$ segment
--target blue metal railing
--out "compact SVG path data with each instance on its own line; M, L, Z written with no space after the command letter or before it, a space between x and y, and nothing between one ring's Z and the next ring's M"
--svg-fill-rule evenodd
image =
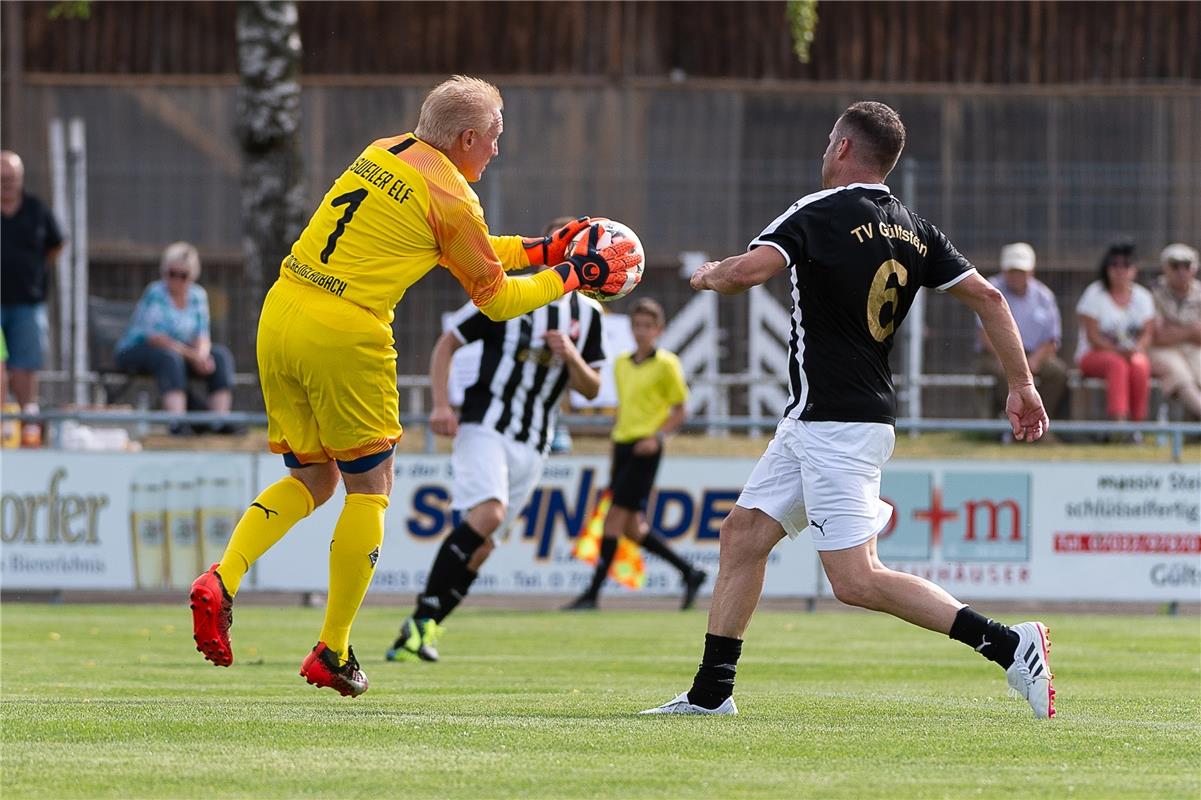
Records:
M52 448L59 439L57 429L64 422L70 420L83 424L131 427L144 432L147 425L169 425L176 422L192 424L220 424L261 427L266 425L266 416L262 413L232 412L225 414L206 412L175 413L162 411L117 411L56 410L9 416L24 422L40 422L46 426L45 441ZM1172 461L1179 463L1182 458L1185 437L1201 437L1201 422L1155 422L1055 421L1051 427L1055 433L1132 436L1136 433L1170 445ZM1011 429L1004 420L958 419L918 419L900 418L895 425L898 432L971 432L996 434L999 438ZM742 416L715 418L698 416L688 420L684 429L697 432L719 430L743 432L773 430L778 422L776 418ZM608 430L615 420L607 415L567 415L559 419L571 429ZM426 415L401 415L401 425L425 429L425 452L434 452L435 436L426 423Z

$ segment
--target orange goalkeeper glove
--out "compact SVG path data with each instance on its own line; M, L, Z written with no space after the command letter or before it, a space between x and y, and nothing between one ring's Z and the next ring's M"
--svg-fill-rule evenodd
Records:
M581 216L546 236L540 237L523 237L522 241L530 266L537 266L548 265L553 266L563 263L566 259L565 251L572 239L590 225L590 218L586 216Z
M586 240L579 243L574 252L567 254L567 262L554 268L563 280L565 293L581 288L596 290L602 294L615 295L625 286L630 272L636 270L642 263L642 256L633 252L636 244L628 239L615 242L599 252L596 247L600 232L599 226L594 226Z

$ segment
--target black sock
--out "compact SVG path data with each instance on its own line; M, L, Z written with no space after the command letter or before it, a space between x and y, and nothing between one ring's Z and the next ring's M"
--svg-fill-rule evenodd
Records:
M434 620L440 623L459 605L469 592L471 586L478 576L478 572L464 571L458 584L449 588L446 594L441 597L442 605L441 617Z
M703 659L688 693L688 702L709 709L715 709L731 696L733 691L737 664L741 654L742 640L710 634L706 634Z
M485 540L464 520L446 537L433 562L424 592L418 595L414 618L431 618L438 623L450 612L446 607L454 589L462 585L468 573L467 564L475 551L483 544Z
M604 537L601 542L600 551L593 578L591 583L585 594L589 597L596 599L604 582L616 552L618 545L618 539Z
M1019 636L1006 626L973 611L968 605L959 610L949 633L949 637L970 646L989 660L994 662L1006 669L1013 663Z
M682 576L687 576L692 572L692 567L669 547L667 543L655 532L649 531L640 545L646 550L658 556L666 561L679 570Z

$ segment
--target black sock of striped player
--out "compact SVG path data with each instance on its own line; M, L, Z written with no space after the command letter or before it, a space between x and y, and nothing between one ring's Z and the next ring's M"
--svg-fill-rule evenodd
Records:
M694 705L709 709L715 709L733 694L737 663L741 654L742 640L710 634L706 634L703 658L688 694L688 701Z
M413 616L417 618L429 618L440 623L453 607L447 608L453 590L462 585L468 573L467 565L473 553L483 544L485 540L464 520L446 537L433 562L424 592L418 595L416 607Z
M594 599L598 597L618 547L618 539L602 538L599 555L592 581L585 595Z
M1006 626L976 612L967 605L959 610L949 633L949 637L968 645L988 659L1007 669L1014 661L1016 648L1019 640L1018 635Z
M692 573L692 568L688 563L672 550L668 544L654 531L649 531L640 545L646 550L658 556L666 561L680 571L681 575L685 577Z
M447 593L441 597L443 608L440 619L435 620L440 623L459 605L469 592L471 586L478 576L478 572L464 570L458 583L449 589Z

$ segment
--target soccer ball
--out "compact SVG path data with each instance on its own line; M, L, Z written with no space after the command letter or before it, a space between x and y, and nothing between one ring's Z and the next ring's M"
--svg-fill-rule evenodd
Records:
M599 228L600 232L596 245L597 251L605 249L613 243L628 239L634 243L634 252L639 258L638 265L628 271L624 284L615 290L581 288L576 290L581 294L601 302L609 302L623 297L630 293L640 282L645 262L645 254L641 242L632 229L621 223L610 219L593 217L589 226L574 237L567 247L567 254L578 251L585 252L588 245L588 238L593 228Z

